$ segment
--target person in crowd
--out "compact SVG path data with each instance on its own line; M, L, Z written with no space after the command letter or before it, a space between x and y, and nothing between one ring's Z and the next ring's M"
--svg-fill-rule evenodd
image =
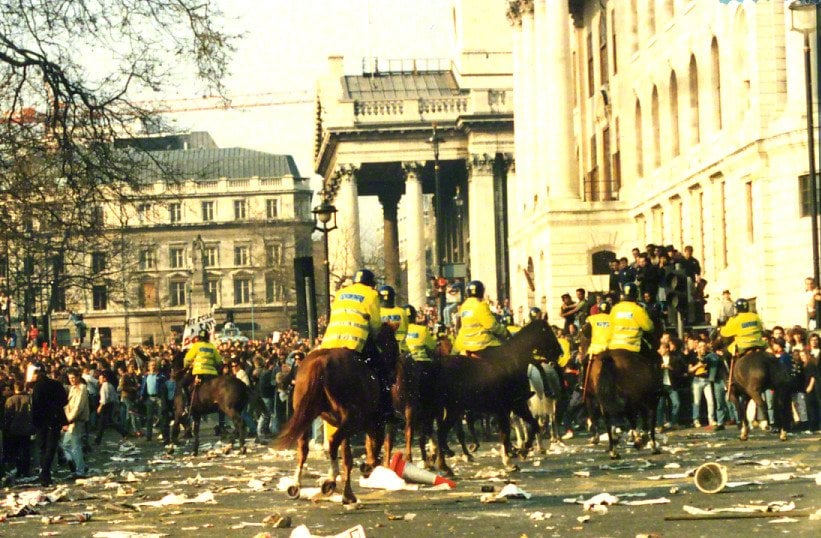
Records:
M119 380L117 389L120 397L120 404L121 422L129 433L139 436L140 433L138 421L139 417L137 409L137 404L140 387L140 379L135 362L129 362L128 366L119 366L117 371Z
M713 388L709 378L710 370L712 366L708 352L708 344L703 341L698 341L695 356L692 361L688 366L688 372L692 377L691 385L692 391L692 419L694 428L701 428L702 424L700 420L701 403L702 397L706 400L707 406L707 417L709 426L715 428L715 405Z
M160 432L165 431L165 423L167 401L166 378L159 370L156 359L150 359L147 364L147 371L141 381L139 392L139 401L143 403L145 410L145 437L147 442L152 442L154 431L154 421L159 420Z
M84 459L82 437L89 419L89 402L87 389L79 369L73 367L68 369L67 376L69 384L68 401L64 409L67 424L63 428L62 448L71 469L75 477L85 477L87 472Z
M731 355L735 355L740 356L749 351L755 349L765 349L767 344L763 337L763 325L759 316L755 313L749 311L749 302L744 298L736 300L735 305L736 315L729 319L727 323L720 329L721 336L725 338L732 338L735 340L727 348Z
M3 467L7 469L12 465L16 470L16 478L22 478L29 476L31 465L31 437L34 433L34 427L32 421L31 397L25 392L25 383L21 379L13 381L14 394L6 399L4 407L3 422Z
M682 361L681 355L676 351L667 334L667 340L661 342L658 352L661 357L662 379L663 394L659 401L657 412L658 422L662 423L662 430L668 430L678 423L681 400L678 390L681 385L684 374L685 366Z
M694 250L692 246L688 245L684 247L683 256L681 260L682 267L686 275L694 280L698 280L700 278L702 270L698 259L696 259L693 255Z
M726 424L735 413L734 406L728 405L727 394L727 386L725 380L729 378L729 364L726 360L725 356L724 347L720 342L715 344L707 344L710 351L708 352L707 361L710 366L708 374L708 381L713 391L715 406L715 430L723 430Z
M804 296L805 297L804 301L806 313L806 325L809 330L820 329L821 327L817 326L816 311L819 306L819 294L821 294L821 290L816 282L814 277L807 277L804 281L805 285Z
M803 349L798 352L798 359L802 362L803 372L803 378L798 385L798 392L803 392L807 413L807 423L802 425L802 429L813 431L819 430L819 410L818 401L816 397L817 389L817 368L812 359L810 352L806 349Z
M717 320L719 327L726 325L727 321L731 318L736 315L735 306L731 296L731 292L725 289L722 293L722 296L720 300L719 310Z
M459 326L453 352L474 355L479 355L484 350L489 347L499 346L506 335L506 329L497 319L490 310L488 303L483 300L485 291L483 283L477 280L468 283L466 287L467 300L460 306L458 315L459 321Z
M564 321L563 329L566 331L570 325L575 321L575 306L569 293L566 293L561 296L560 316Z
M37 434L40 457L40 468L39 481L43 487L49 486L53 483L51 471L58 446L62 428L67 422L64 407L68 402L68 394L61 383L49 377L42 363L36 363L32 369L32 389L31 404L32 422Z
M256 388L260 403L259 415L257 419L256 429L258 438L268 435L276 436L279 431L279 427L277 419L277 412L276 399L278 395L277 386L275 381L277 360L272 357L266 360L261 367Z
M119 399L114 384L114 373L110 370L106 369L101 371L98 378L100 389L100 400L98 405L97 412L99 418L97 431L94 443L99 446L106 430L113 427L121 436L124 440L128 435L128 432L119 421Z
M416 361L421 362L430 362L436 347L436 340L430 332L425 319L419 319L416 309L411 305L405 305L404 308L409 322L407 331L406 342L412 358Z

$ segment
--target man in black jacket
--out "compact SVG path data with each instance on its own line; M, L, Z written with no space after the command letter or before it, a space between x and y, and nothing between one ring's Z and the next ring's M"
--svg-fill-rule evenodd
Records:
M37 435L40 454L40 464L41 468L39 478L42 486L48 486L52 484L51 469L60 437L62 427L67 424L64 407L68 402L67 392L61 383L48 377L46 372L41 364L35 364L32 370L32 399L31 403L32 415L32 422Z

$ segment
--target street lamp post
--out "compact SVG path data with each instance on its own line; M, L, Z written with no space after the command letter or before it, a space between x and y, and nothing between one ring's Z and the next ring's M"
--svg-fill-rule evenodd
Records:
M444 230L442 225L443 213L443 208L442 204L443 200L440 177L439 154L439 145L442 140L438 133L437 127L436 123L432 123L432 136L427 140L433 147L434 156L435 212L436 260L436 275L437 279L443 277L443 267L445 255L444 248ZM444 323L444 315L445 297L444 292L440 292L438 297L437 306L437 310L439 323Z
M330 319L331 303L329 252L328 234L337 228L336 218L337 210L329 201L323 199L323 202L312 210L314 217L314 230L319 231L323 233L324 258L323 262L325 275L326 295L326 312L327 316L326 321Z
M811 223L813 262L813 275L817 286L820 282L819 275L820 270L819 260L818 219L819 212L818 203L818 187L817 183L813 120L811 58L810 43L809 38L811 33L816 30L816 0L793 0L789 5L791 17L792 30L803 33L806 100L807 132L809 167Z

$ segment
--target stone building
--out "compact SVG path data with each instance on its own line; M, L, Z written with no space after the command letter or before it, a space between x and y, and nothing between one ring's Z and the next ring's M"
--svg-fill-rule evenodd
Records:
M66 291L65 307L83 313L88 326L100 329L104 343L137 345L146 342L162 342L181 334L183 322L192 309L191 300L204 286L218 324L231 318L246 335L259 338L290 325L295 310L293 257L311 255L313 222L310 210L312 192L307 178L301 177L292 157L239 148L218 148L206 132L118 141L118 146L139 146L150 151L143 174L145 181L139 191L129 193L132 202L120 220L116 208L105 208L105 225L124 237L123 252L90 252L87 261L89 272L102 274L116 265L113 279L102 279L90 289ZM70 343L72 335L58 312L52 325L59 343ZM162 179L157 165L169 170L180 180L172 183ZM194 264L194 241L202 239L202 256ZM194 274L195 268L204 265L206 274Z
M680 0L517 0L506 2L513 30L516 181L509 182L510 238L511 295L514 306L544 306L556 320L560 295L576 288L607 290L607 277L594 260L609 253L630 257L630 248L654 244L694 247L708 285L708 310L716 310L722 289L730 289L734 297L755 297L766 324L805 324L803 278L812 275L805 90L801 35L791 30L790 12L784 2L731 2Z

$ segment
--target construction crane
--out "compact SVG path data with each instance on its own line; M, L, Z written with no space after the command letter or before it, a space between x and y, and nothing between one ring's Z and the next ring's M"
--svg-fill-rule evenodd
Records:
M315 95L307 90L297 90L299 91L275 92L222 96L206 96L199 98L184 98L137 102L137 106L144 106L160 114L204 111L209 110L231 110L315 103Z

